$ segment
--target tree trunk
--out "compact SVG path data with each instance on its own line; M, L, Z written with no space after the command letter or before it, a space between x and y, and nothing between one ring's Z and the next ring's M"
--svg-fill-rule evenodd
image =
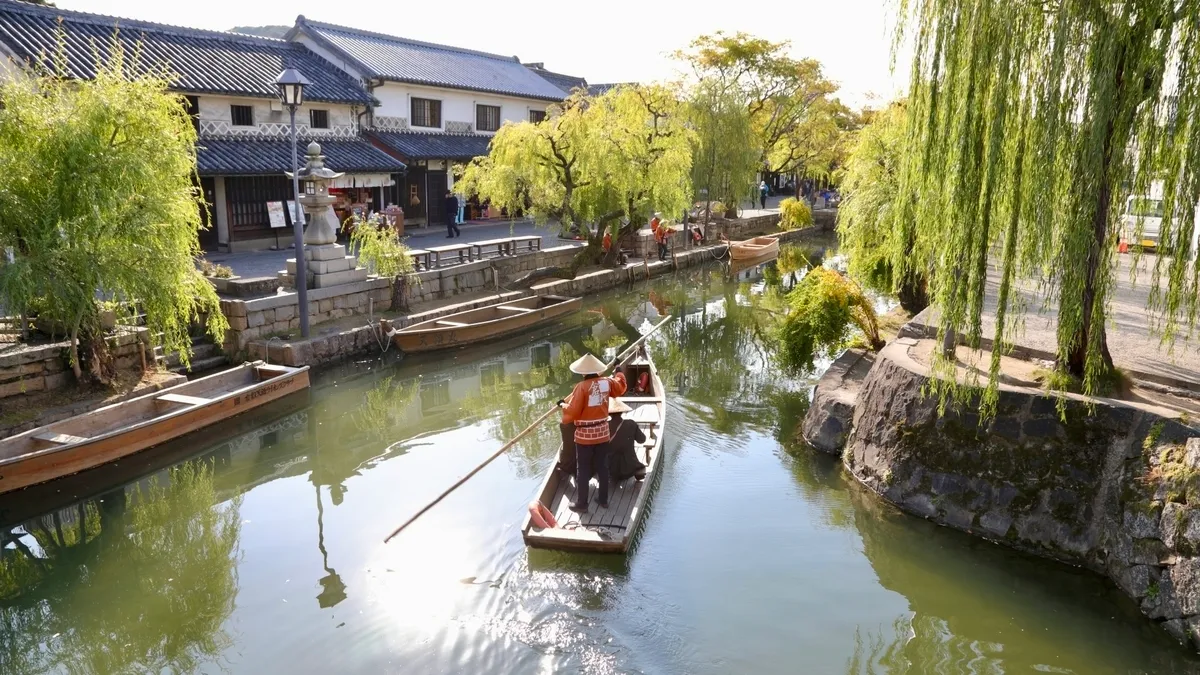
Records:
M903 279L897 293L900 304L903 309L913 315L922 311L929 305L929 301L927 285L924 277L916 274L909 274Z
M77 320L71 328L70 337L70 348L69 348L72 371L78 383L83 383L83 375L80 362L79 343L78 334L79 336L79 323Z
M558 266L539 268L513 281L509 286L523 288L528 288L539 281L550 278L563 279L574 279L581 268L587 265L596 263L600 258L600 246L589 236L588 244L579 251L567 266Z
M1113 367L1113 361L1107 345L1106 331L1103 320L1093 324L1093 316L1096 308L1098 279L1102 272L1101 265L1107 234L1108 214L1112 196L1107 179L1102 186L1096 209L1093 215L1093 240L1088 252L1086 272L1082 301L1082 314L1080 328L1072 338L1071 347L1066 364L1068 373L1082 380L1085 376L1085 370L1089 343L1094 339L1098 340L1100 348L1100 355L1104 369L1109 370ZM1108 165L1111 161L1108 151L1112 139L1111 130L1106 141L1106 167L1103 175L1107 176ZM1097 336L1093 339L1093 331L1098 332Z

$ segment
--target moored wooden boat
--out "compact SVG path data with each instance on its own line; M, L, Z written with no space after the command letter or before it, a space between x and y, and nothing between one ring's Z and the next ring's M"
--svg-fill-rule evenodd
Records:
M443 317L414 324L390 333L394 346L406 352L411 353L450 348L505 336L547 323L579 310L582 304L580 299L553 295L529 297L465 311Z
M309 387L308 369L271 365L258 361L112 405L28 431L0 441L0 493L33 485L102 465L229 418Z
M550 468L538 494L538 499L555 517L558 527L544 529L535 527L527 515L522 530L525 543L531 547L586 552L626 553L644 518L650 490L663 465L663 434L665 427L666 395L655 365L644 345L616 367L632 385L644 371L649 373L649 391L625 396L620 399L634 410L624 414L625 419L638 423L647 437L646 443L637 448L638 457L646 466L645 479L640 481L634 478L610 482L609 508L600 508L595 502L595 485L591 489L592 502L587 514L578 514L568 508L575 497L575 476L564 475L555 465Z
M729 249L731 259L736 260L755 259L779 254L779 241L777 237L761 236L746 240L730 242Z

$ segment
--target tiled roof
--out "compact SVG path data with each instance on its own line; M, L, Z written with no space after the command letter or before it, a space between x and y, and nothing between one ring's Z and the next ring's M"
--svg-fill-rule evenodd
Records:
M545 69L543 63L526 63L525 66L563 91L569 93L578 88L587 89L589 85L584 78L554 72Z
M603 83L601 84L597 84L587 85L587 91L590 96L600 96L615 88L632 83Z
M439 159L468 160L475 157L487 155L489 150L490 137L481 135L367 131L366 135L377 143L399 154L408 160L425 159Z
M197 145L199 175L257 175L278 174L292 171L291 141L286 139L263 139L201 138ZM354 173L400 173L405 171L406 165L363 139L317 140L326 158L326 166L335 171ZM298 142L298 161L303 165L305 152L309 139Z
M327 48L343 56L365 76L393 81L501 94L552 101L562 101L567 93L521 64L516 57L507 57L454 47L432 44L309 20L299 16L293 33L302 31Z
M23 62L47 65L57 51L59 26L65 38L68 75L87 80L95 75L95 50L106 59L115 34L131 59L135 51L140 51L142 66L164 66L178 76L172 85L176 90L194 93L214 93L276 98L275 79L285 67L297 67L312 83L304 93L309 100L367 105L373 100L355 79L301 45L274 39L170 26L120 18L64 10L9 0L0 0L0 41Z

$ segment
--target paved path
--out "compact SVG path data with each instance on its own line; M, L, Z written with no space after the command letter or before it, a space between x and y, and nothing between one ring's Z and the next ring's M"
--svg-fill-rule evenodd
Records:
M1200 384L1200 340L1185 341L1185 334L1178 337L1173 352L1160 344L1160 337L1151 329L1152 319L1145 309L1150 289L1150 272L1156 260L1155 255L1147 254L1142 259L1136 284L1130 280L1134 259L1133 255L1120 255L1115 288L1111 298L1107 335L1110 351L1118 367L1167 379L1180 380ZM1041 299L1030 290L1031 285L1027 284L1020 293L1027 306L1023 322L1013 340L1016 345L1052 354L1056 351L1057 303L1053 300L1043 307ZM998 269L992 268L989 273L982 326L983 336L990 339L995 333L995 313L999 281Z
M453 243L469 243L510 236L541 235L543 248L573 244L570 240L560 239L557 235L557 227L538 227L528 220L516 221L469 223L460 226L461 234ZM294 257L293 249L274 251L270 250L235 253L212 253L206 256L209 261L229 266L236 275L249 278L271 276L284 269L286 260ZM408 231L405 238L407 245L413 248L426 248L450 243L444 227L435 227L430 229L418 228Z

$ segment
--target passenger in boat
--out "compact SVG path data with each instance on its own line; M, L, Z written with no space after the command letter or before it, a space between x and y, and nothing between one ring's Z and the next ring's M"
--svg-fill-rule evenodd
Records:
M644 479L646 474L646 465L641 462L637 455L637 445L645 443L646 435L635 421L623 418L623 413L631 412L632 408L618 398L610 399L609 407L610 417L609 423L610 437L610 447L609 468L612 479L618 484L632 476L640 481Z
M559 404L563 409L562 422L573 424L575 428L573 438L576 450L576 475L577 501L569 506L571 510L580 513L586 513L588 509L589 483L594 468L599 480L598 503L603 509L607 507L609 488L608 456L610 448L608 413L610 399L621 396L627 389L625 376L619 372L610 377L599 377L608 367L592 354L586 354L570 365L570 370L585 377L574 388L569 403L560 399Z

